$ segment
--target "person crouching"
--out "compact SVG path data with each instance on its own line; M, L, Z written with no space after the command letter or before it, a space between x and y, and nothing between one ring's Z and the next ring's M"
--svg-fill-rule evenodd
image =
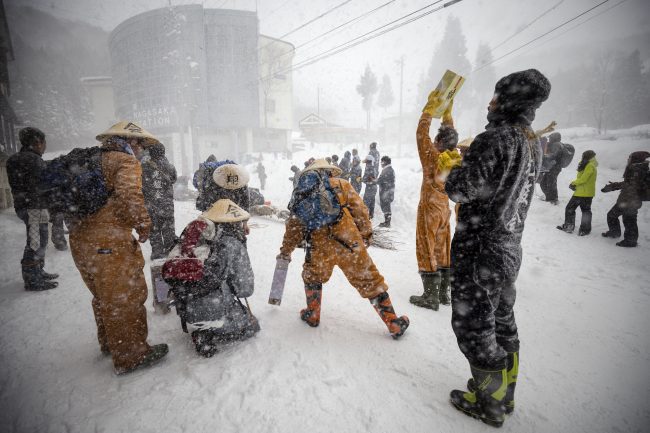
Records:
M241 299L251 296L254 291L254 276L246 246L246 239L242 229L243 222L249 219L250 215L231 200L221 198L212 207L187 225L183 232L179 243L170 253L169 258L163 267L163 277L171 285L176 307L184 332L190 332L197 351L201 356L210 357L217 353L220 344L247 339L260 330L259 324L248 307L243 305Z

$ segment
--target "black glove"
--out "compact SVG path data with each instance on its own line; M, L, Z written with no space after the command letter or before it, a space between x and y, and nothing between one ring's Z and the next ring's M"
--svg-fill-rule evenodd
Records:
M576 191L577 188L576 185L572 184L570 184L569 187L571 190Z
M600 190L604 193L610 192L614 190L613 188L613 184L612 182L608 182L608 184Z

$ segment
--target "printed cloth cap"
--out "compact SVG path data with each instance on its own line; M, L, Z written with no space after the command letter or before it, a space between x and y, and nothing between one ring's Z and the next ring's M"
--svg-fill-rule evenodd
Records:
M250 218L250 214L232 201L228 199L221 199L216 202L213 205L210 209L201 214L201 216L216 223L232 223L247 220Z
M339 167L329 164L326 159L317 159L310 165L304 169L304 172L312 170L326 170L331 171L333 176L337 177L343 172Z
M213 180L220 187L231 190L242 188L248 184L250 176L248 172L241 166L237 164L225 164L218 167L213 174Z
M120 136L118 137L132 138L136 138L144 140L144 146L150 146L156 144L160 144L160 141L152 134L134 122L122 121L112 126L106 131L96 136L96 139L101 142L104 142L111 137Z

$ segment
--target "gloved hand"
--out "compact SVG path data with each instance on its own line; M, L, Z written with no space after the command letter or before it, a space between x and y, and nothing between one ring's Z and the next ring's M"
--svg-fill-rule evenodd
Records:
M601 189L601 192L605 193L610 192L614 190L613 186L613 182L609 181L608 184Z
M448 150L441 153L438 160L438 168L439 172L449 171L452 169L461 165L462 161L461 155L455 150Z
M570 189L574 191L576 191L577 187L572 182L569 186Z
M436 89L429 94L427 103L425 105L422 111L430 116L434 117L433 116L443 102L440 96L441 96L438 90Z

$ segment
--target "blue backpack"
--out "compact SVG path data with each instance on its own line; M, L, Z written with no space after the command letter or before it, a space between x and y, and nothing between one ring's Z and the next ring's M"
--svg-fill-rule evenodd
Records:
M325 175L321 175L318 171L311 170L302 174L299 179L298 183L293 192L288 208L296 217L298 217L308 232L310 232L319 228L337 223L341 219L343 214L342 207L335 192L330 183L329 177Z
M47 191L50 203L50 210L75 217L85 217L96 212L106 204L110 193L107 187L105 179L102 173L101 160L102 151L98 146L88 148L76 148L69 153L56 158L48 163L41 180L44 190Z

